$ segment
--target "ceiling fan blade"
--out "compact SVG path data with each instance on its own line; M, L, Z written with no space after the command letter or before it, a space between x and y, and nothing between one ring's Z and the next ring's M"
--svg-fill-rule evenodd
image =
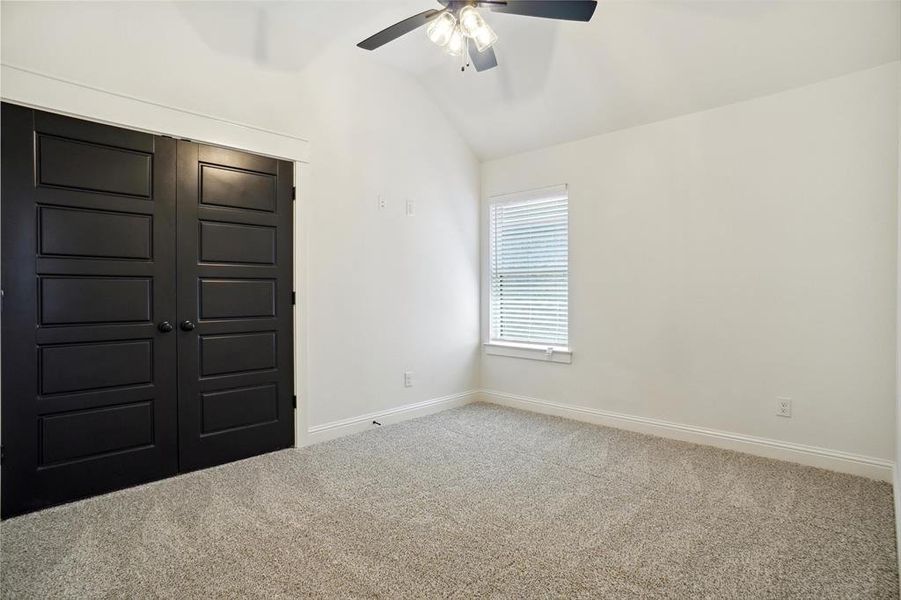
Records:
M373 50L427 23L431 20L439 15L444 10L428 10L403 20L379 32L357 44L358 47L368 50Z
M469 54L472 63L477 72L485 71L495 67L498 65L495 53L493 48L488 48L483 52L479 52L471 42L469 45Z
M504 3L492 3L487 5L495 12L544 18L587 22L591 19L595 11L597 4L597 0L508 0Z

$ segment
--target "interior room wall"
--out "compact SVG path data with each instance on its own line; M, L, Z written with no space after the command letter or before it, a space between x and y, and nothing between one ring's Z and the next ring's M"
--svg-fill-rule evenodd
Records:
M300 402L305 426L313 427L476 389L478 362L478 161L421 87L407 75L373 61L351 44L344 53L311 43L310 52L298 52L294 46L260 48L260 23L275 30L264 39L296 41L296 32L278 27L299 25L274 13L257 12L255 4L86 3L3 3L2 8L2 63L124 95L310 139L310 165L302 170L302 233L298 256L305 279L301 286L307 329L302 340L308 367ZM404 387L404 370L413 370L413 387ZM290 5L267 5L267 10L291 9ZM413 202L413 216L407 216L407 201Z
M478 240L479 165L477 160L418 85L391 69L374 67L361 60L350 63L323 59L304 73L311 86L307 112L317 116L307 129L313 141L313 170L309 225L309 371L310 423L314 425L477 388L479 251ZM404 388L404 370L413 371L413 387Z
M834 450L894 461L898 175L898 62L769 96L483 163L482 170L483 213L491 195L567 183L570 195L570 336L573 360L570 365L482 355L482 387L504 394ZM775 416L778 397L792 398L792 418ZM481 331L488 331L485 309ZM483 229L483 256L488 256Z

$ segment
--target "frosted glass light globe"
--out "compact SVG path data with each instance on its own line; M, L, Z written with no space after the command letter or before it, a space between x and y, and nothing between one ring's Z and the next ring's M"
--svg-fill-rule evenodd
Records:
M448 53L453 56L459 56L462 54L466 44L466 39L459 26L458 26L453 29L450 38L445 48Z
M462 33L467 37L474 38L479 30L484 24L484 22L481 16L475 8L471 6L464 6L459 13L459 22Z
M481 27L477 31L474 37L475 44L479 52L483 52L495 44L498 38L497 34L494 31L487 23L483 23Z
M427 29L427 35L432 42L442 47L447 45L456 26L456 20L450 12L445 12L440 15L431 23Z

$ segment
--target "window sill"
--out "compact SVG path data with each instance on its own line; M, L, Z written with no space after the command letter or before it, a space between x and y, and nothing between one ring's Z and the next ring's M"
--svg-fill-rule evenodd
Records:
M525 344L508 343L498 342L488 342L483 344L486 355L492 355L543 361L548 362L568 364L572 363L572 353L568 348L558 347L553 347L550 352L547 347Z

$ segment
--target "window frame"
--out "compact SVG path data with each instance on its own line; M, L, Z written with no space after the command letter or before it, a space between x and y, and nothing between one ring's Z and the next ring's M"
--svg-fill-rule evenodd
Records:
M569 208L569 188L566 183L509 193L488 196L483 216L485 253L483 262L484 268L483 284L485 291L484 295L483 326L483 351L488 355L538 360L549 362L570 364L572 360L571 320L570 302L571 298L569 281L571 268L570 251L571 222ZM495 204L545 198L556 195L564 195L567 200L567 226L566 230L567 260L566 264L567 282L566 304L567 310L567 346L529 343L492 339L492 266L493 262L491 220L492 208Z

